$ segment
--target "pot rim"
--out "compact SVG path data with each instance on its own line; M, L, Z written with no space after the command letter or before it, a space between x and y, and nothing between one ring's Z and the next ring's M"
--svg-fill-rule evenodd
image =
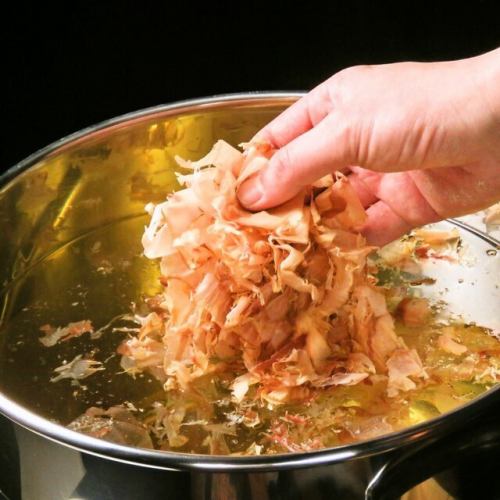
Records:
M433 438L453 430L459 425L471 420L495 401L500 390L500 384L460 407L417 425L373 439L321 450L308 452L257 456L214 456L152 450L121 445L78 433L34 413L0 392L0 412L19 425L41 436L79 451L120 462L165 470L194 470L208 472L261 472L333 464L344 461L371 456L419 441L424 438ZM12 179L42 159L47 158L79 143L116 129L153 118L206 109L255 103L282 104L294 101L303 96L303 92L266 91L217 95L209 97L179 101L146 108L103 121L60 139L41 149L16 164L0 176L0 191ZM493 238L459 221L447 221L473 233L497 248L500 243Z

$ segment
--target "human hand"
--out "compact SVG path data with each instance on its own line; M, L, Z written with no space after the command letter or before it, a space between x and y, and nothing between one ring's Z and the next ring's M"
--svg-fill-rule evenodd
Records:
M446 218L480 210L500 200L500 48L482 56L458 61L433 63L402 63L374 66L353 67L336 74L294 104L259 132L255 138L269 141L278 149L265 170L242 184L238 194L242 204L252 210L260 210L280 204L294 196L303 187L336 169L346 172L367 211L368 219L362 230L371 244L384 245L415 227Z

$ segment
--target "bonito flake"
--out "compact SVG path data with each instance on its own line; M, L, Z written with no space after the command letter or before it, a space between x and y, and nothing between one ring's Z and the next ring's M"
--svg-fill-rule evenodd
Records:
M213 373L230 372L235 375L232 385L233 401L241 402L250 397L259 397L271 406L308 399L315 388L358 384L374 374L387 376L389 396L416 386L411 380L427 376L415 350L410 350L395 332L393 319L388 311L383 289L376 287L367 269L367 255L374 250L357 231L364 223L367 215L347 178L339 174L321 179L321 183L304 190L280 207L255 213L246 210L238 203L237 190L242 181L264 168L275 151L266 143L245 143L243 152L219 140L208 155L195 162L178 159L179 164L192 172L178 177L183 189L169 195L164 203L146 206L152 218L142 238L145 256L159 260L164 289L154 313L142 319L141 331L121 344L122 365L127 371L148 370L164 383L165 388L186 389L195 378Z

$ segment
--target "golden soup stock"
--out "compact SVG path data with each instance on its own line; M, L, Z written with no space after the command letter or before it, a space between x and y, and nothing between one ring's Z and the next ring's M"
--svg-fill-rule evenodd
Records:
M368 438L413 425L460 406L493 386L500 363L500 343L487 330L473 325L454 323L454 336L469 349L462 356L447 354L436 345L443 328L450 326L435 318L420 327L407 327L397 321L397 333L419 352L429 377L421 387L392 399L387 397L383 380L321 390L305 403L269 408L257 400L243 410L230 403L230 374L198 380L192 393L165 393L160 383L145 372L134 378L122 371L116 348L135 325L129 318L131 311L146 312L145 299L160 292L159 263L142 257L141 234L149 219L143 208L148 201L159 202L176 186L174 155L195 158L206 152L219 137L236 144L243 137L249 137L282 108L274 106L254 114L248 109L238 123L237 110L155 121L119 131L111 138L96 138L90 145L76 146L45 161L16 178L1 192L0 214L4 235L0 256L4 262L0 343L0 390L43 417L68 425L91 407L105 408L126 403L135 423L151 437L151 445L161 449L202 453L272 453L315 449ZM93 341L88 333L48 348L39 343L42 325L62 326L88 318L96 330L107 325L101 337ZM51 383L56 368L80 355L98 360L104 369L78 382L66 379ZM158 408L166 407L169 416L182 406L186 412L175 432L184 437L178 442L157 426ZM112 420L105 416L99 421L78 422L72 427L95 435ZM137 445L137 440L122 429L119 438Z

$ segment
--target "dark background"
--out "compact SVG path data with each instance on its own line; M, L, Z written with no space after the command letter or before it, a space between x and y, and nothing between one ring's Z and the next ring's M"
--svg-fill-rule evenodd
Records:
M309 89L339 69L356 64L370 64L406 60L434 60L460 58L478 54L500 45L500 20L494 1L454 2L363 2L354 0L341 2L202 2L122 2L118 4L90 0L86 2L64 2L64 7L52 7L43 2L34 5L17 3L12 7L2 7L1 34L3 97L1 111L3 126L0 162L2 171L36 150L61 137L102 120L141 108L186 98L249 90L286 90Z

